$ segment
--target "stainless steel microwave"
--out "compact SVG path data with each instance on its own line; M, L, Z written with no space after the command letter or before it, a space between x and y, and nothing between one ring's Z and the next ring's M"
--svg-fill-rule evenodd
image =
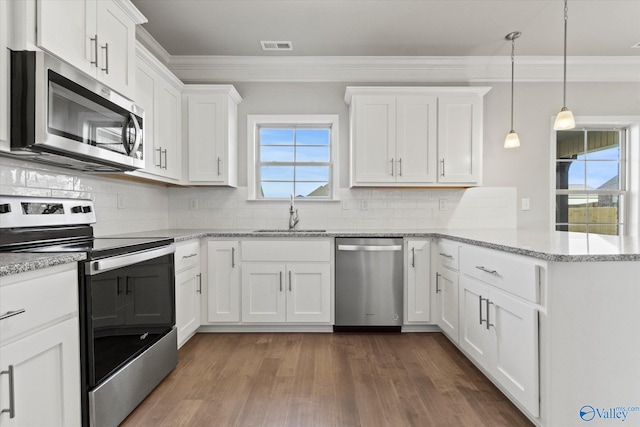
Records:
M41 162L89 172L110 172L129 171L144 167L144 111L131 101L69 65L46 53L33 51L11 51L10 109L10 128L11 154Z

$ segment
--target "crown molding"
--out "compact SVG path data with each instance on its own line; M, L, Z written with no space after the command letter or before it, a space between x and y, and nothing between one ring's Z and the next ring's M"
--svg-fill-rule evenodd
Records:
M143 46L152 54L162 63L166 66L171 60L171 56L143 26L139 25L136 28L136 38L139 43Z
M167 65L182 81L190 83L237 82L424 82L432 83L458 82L510 82L510 57L484 57L480 56L458 57L259 57L237 56L171 56ZM625 56L621 57L569 57L567 61L567 79L571 82L640 82L640 57ZM563 57L538 57L531 56L516 58L516 82L561 82L563 74Z

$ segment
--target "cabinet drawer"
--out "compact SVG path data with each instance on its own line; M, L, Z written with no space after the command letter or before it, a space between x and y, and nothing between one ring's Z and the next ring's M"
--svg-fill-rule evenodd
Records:
M464 274L533 302L538 302L539 298L538 286L539 264L534 259L489 249L464 245L460 249L460 269Z
M22 273L2 278L2 286L0 286L0 316L10 312L25 310L22 313L0 320L0 341L4 342L33 329L39 327L68 314L77 313L78 309L78 284L77 265L76 263Z
M199 264L200 258L200 245L199 240L194 240L196 241L191 241L180 244L176 247L175 256L175 267L176 273L180 271Z
M330 242L327 240L302 241L266 240L246 241L242 242L242 261L266 261L289 262L301 261L314 262L326 262L330 261Z
M459 270L459 253L460 245L454 242L441 240L438 244L437 253L438 263L442 266L455 271Z

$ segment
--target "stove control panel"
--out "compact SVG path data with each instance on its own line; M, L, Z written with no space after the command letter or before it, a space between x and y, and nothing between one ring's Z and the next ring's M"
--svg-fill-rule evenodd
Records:
M92 200L19 196L0 196L0 228L12 228L68 225L91 224L95 223L96 219Z

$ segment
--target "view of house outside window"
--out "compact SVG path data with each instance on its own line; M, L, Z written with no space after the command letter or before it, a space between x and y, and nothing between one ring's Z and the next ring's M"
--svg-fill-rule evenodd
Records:
M288 198L292 195L297 198L308 199L326 199L331 197L332 160L331 155L331 127L314 125L276 126L260 125L258 135L259 143L257 169L256 173L259 197L265 199L279 199Z
M626 185L625 149L626 129L594 129L588 128L579 130L557 131L556 141L556 230L599 234L618 235L624 234Z

